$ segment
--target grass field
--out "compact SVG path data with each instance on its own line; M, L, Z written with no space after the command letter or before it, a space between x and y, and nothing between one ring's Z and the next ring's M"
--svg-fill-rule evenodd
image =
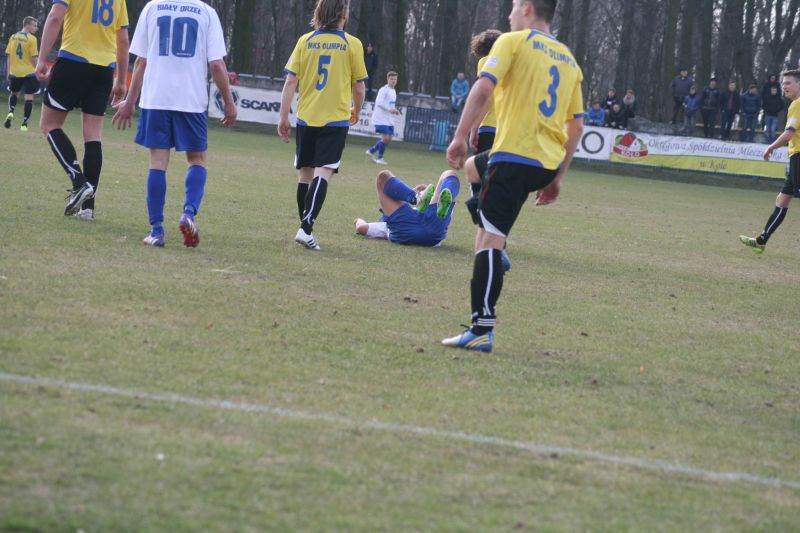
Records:
M376 214L373 164L363 161L364 142L352 141L315 231L325 251L308 253L291 242L297 227L291 149L272 136L213 129L208 192L199 221L203 240L198 250L183 249L176 226L182 200L183 162L173 160L167 208L167 249L148 249L139 243L148 230L144 200L146 153L132 144L130 134L108 133L96 222L88 223L62 217L65 177L39 135L0 130L0 530L509 530L799 530L800 520L800 217L793 210L763 257L741 248L737 234L761 229L775 194L574 172L556 206L526 209L509 242L515 268L505 280L495 354L484 356L445 350L436 344L467 319L474 229L460 205L448 241L440 250L403 248L353 237L352 219ZM396 173L413 182L431 182L444 168L443 155L393 146L386 155ZM713 473L744 472L759 479L720 481ZM115 387L111 390L81 390L45 380ZM659 462L703 470L681 474ZM590 451L640 462L630 466ZM529 443L524 449L491 438ZM8 377L34 376L29 384ZM79 140L75 119L68 131Z

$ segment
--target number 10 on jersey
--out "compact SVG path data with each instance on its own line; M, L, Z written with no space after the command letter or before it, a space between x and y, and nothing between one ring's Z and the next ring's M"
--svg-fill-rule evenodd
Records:
M171 51L172 56L183 58L190 58L195 56L196 50L199 24L197 20L187 17L180 17L173 20L171 16L165 16L157 18L157 24L159 32L159 56L169 56Z

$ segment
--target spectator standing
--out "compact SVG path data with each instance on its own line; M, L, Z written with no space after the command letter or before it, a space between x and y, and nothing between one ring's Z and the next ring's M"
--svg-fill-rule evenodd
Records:
M610 112L606 115L605 124L606 127L617 129L627 129L628 119L627 114L620 103L615 103Z
M459 72L456 78L452 81L450 90L451 94L452 111L459 113L462 109L470 89L470 85L463 72Z
M735 81L729 82L727 90L721 93L720 101L721 103L721 138L728 141L731 137L731 131L737 115L740 111L741 107L741 100L739 90Z
M368 77L366 84L367 98L374 101L373 95L373 81L378 69L379 58L372 43L369 43L365 49L364 60L367 71Z
M707 138L713 138L716 126L717 117L720 104L720 92L717 86L717 79L712 76L707 87L703 89L702 96L702 101L701 114L703 119L704 135Z
M692 135L696 122L696 116L702 106L702 95L699 94L696 86L692 86L688 95L685 97L683 106L684 108L684 125L683 130L685 135Z
M762 101L766 100L769 95L772 88L777 88L780 94L780 85L779 80L777 75L773 74L768 77L766 82L762 85L760 93Z
M588 111L586 117L585 122L587 125L600 127L605 126L605 120L606 114L605 110L601 107L599 102L594 102L591 107Z
M635 118L636 114L637 104L635 93L632 89L628 89L622 101L622 107L626 114L628 120Z
M771 144L775 141L777 128L779 123L779 115L785 110L785 102L777 87L771 87L768 95L762 100L762 108L764 112L765 134L767 143Z
M603 107L607 115L611 112L615 104L620 104L620 101L614 88L610 88L608 92L603 104Z
M739 139L744 142L753 142L759 114L762 106L762 101L756 84L751 84L748 92L742 95L741 100L741 108L744 122L742 132Z
M670 85L670 89L673 97L674 107L671 124L676 125L678 122L678 118L682 110L684 109L685 99L689 94L690 90L694 83L694 79L689 76L688 69L682 68L678 76L673 79Z

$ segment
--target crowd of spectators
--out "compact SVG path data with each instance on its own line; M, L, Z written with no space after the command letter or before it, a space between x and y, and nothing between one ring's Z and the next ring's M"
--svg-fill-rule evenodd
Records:
M592 102L586 115L585 123L589 125L606 127L618 129L628 129L630 120L636 117L637 102L635 92L631 89L627 90L624 97L620 99L617 94L616 90L612 88L608 92L606 98L601 102Z

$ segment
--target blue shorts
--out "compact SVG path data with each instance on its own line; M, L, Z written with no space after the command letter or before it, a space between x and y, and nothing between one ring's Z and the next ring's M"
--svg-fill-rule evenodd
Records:
M394 136L395 132L394 130L394 126L379 125L375 125L375 130L378 134Z
M205 152L207 148L207 113L187 113L174 111L142 109L135 141L139 145L152 149L174 149L180 152Z
M395 244L413 245L429 247L435 246L445 240L452 215L452 208L445 219L440 219L437 215L437 206L433 204L429 206L425 213L420 213L405 202L401 207L389 216L382 217L382 221L386 222L389 233L389 240Z

